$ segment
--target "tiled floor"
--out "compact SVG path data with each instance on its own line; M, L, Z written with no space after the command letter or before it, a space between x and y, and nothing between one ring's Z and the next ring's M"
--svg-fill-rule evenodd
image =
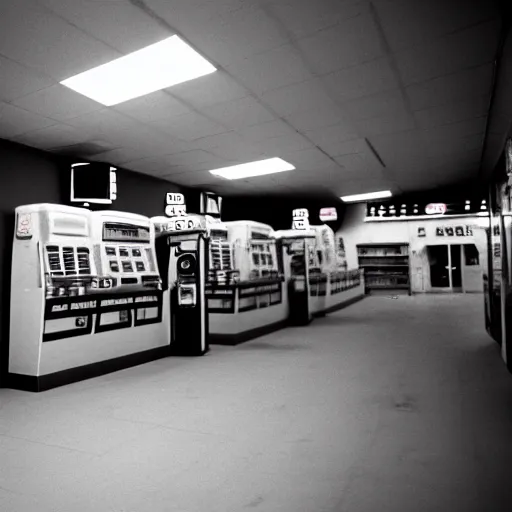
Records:
M168 359L39 394L0 389L0 511L8 512L234 512L253 509L262 512L499 512L512 510L512 379L501 362L497 345L484 333L482 295L459 296L371 297L336 314L317 320L309 327L288 329L234 348L214 346L206 357L195 359Z

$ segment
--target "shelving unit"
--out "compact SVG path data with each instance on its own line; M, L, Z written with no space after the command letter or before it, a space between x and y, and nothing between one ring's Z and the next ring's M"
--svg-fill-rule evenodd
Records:
M406 243L374 243L370 244L361 244L357 245L359 268L364 270L365 282L365 292L370 293L374 290L387 290L391 291L406 290L409 295L411 294L411 284L409 266L409 245Z

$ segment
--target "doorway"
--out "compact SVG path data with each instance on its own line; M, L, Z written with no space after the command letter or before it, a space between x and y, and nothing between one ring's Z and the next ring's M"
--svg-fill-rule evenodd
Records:
M427 252L430 269L430 276L431 286L434 291L459 292L463 292L462 273L462 254L463 244L451 244L449 245L443 245L427 246Z

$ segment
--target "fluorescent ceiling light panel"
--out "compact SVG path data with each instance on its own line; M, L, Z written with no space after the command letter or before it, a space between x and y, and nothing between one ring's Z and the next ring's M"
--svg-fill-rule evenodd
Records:
M380 192L375 192L363 194L359 194L346 196L341 197L341 200L345 202L357 202L391 197L392 195L391 191L378 191Z
M265 160L257 161L218 169L209 171L211 174L230 180L254 177L288 171L296 169L293 165L279 158L271 158Z
M217 69L175 34L171 37L108 63L84 72L65 80L60 83L79 93L107 106L111 106L214 72Z

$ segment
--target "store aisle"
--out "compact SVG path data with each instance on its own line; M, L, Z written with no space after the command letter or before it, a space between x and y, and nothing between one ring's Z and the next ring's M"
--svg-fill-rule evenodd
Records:
M482 295L442 296L372 297L303 328L292 328L234 348L214 346L207 357L195 359L168 359L39 394L0 389L0 510L7 512L231 512L249 510L264 512L475 512L512 510L511 489L508 473L512 464L512 379L501 362L496 344L484 333Z

